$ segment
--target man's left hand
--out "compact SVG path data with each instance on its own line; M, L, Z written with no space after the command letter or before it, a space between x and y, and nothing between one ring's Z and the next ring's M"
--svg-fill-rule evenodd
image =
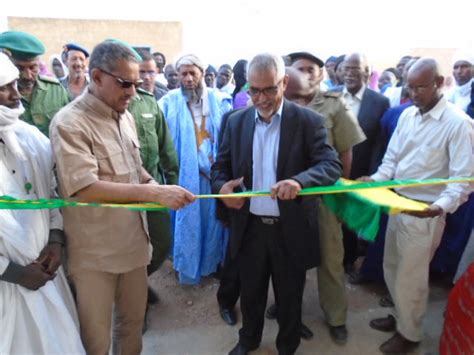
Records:
M36 263L42 265L44 271L51 275L54 274L61 264L62 254L62 245L58 243L50 243L44 247L36 261Z
M403 212L409 215L414 216L420 218L431 218L435 217L440 216L444 213L443 209L437 205L432 204L429 207L422 211L411 211Z
M287 179L278 182L272 186L271 191L271 198L273 199L277 198L281 200L291 200L296 198L298 193L301 191L301 187L299 183L295 180L291 179Z

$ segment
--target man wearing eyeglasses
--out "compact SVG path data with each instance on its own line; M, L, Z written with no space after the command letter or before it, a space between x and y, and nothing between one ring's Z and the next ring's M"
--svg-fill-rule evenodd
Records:
M127 109L140 84L138 60L129 47L116 41L106 41L96 46L90 57L90 82L88 91L58 113L50 124L51 141L56 162L60 193L63 198L86 202L132 203L137 202L155 202L174 209L180 208L193 201L194 196L183 188L173 185L159 185L142 166L134 120ZM110 344L112 309L115 308L117 336L120 352L124 354L139 354L142 347L141 335L147 298L147 280L146 267L150 259L150 252L145 213L126 209L115 209L91 207L64 208L64 229L67 236L68 258L68 271L76 291L82 341L88 354L105 354L109 352Z
M204 66L197 56L191 54L182 56L176 63L176 67L181 83L181 89L171 91L158 102L169 127L179 160L179 184L195 194L207 194L211 192L211 184L210 171L218 149L218 137L222 115L232 108L232 100L230 96L215 89L205 87L203 79L204 73ZM185 209L178 211L172 216L174 229L174 267L178 271L180 283L193 284L199 283L202 276L206 276L215 272L224 255L226 232L221 222L216 219L216 199L205 199Z
M440 242L445 225L446 213L452 213L464 202L471 191L468 184L453 184L404 189L397 189L398 193L409 198L425 202L430 206L423 211L389 216L386 234L383 263L385 280L395 306L395 314L372 320L369 325L376 330L395 333L391 338L381 345L380 350L385 354L406 353L412 351L423 338L422 322L427 306L429 290L429 264ZM474 176L473 127L471 119L443 97L441 89L444 79L440 74L438 63L434 59L422 58L409 69L407 80L407 88L414 105L404 110L393 134L382 162L375 174L360 179L366 181L381 181L395 179L407 179L458 178Z
M380 121L384 113L389 107L389 100L381 94L369 89L366 84L369 76L369 65L366 57L359 53L353 53L346 56L343 63L344 79L343 98L352 112L357 118L360 125L367 139L352 148L352 162L350 178L354 179L364 175L368 175L374 172L379 164L383 155L383 151L384 145L382 137ZM358 256L359 242L356 234L344 227L344 246L345 252L344 259L344 263L347 270L352 273L353 269L353 265Z
M239 343L231 350L230 355L245 354L259 347L262 335L269 282L271 276L278 313L279 332L276 341L279 354L294 354L300 343L301 319L301 307L306 270L319 264L317 209L318 197L297 197L298 192L303 188L333 184L341 175L341 165L334 150L326 142L327 137L322 116L312 111L285 100L283 95L288 82L282 57L271 54L260 54L253 58L249 65L248 75L249 91L254 106L231 114L227 123L217 158L212 170L213 192L223 194L231 193L239 188L257 191L271 191L271 197L238 198L222 199L230 211L231 231L230 245L231 257L236 259L240 270L242 326L239 332Z
M49 124L55 114L70 101L67 92L61 85L57 79L47 77L39 75L39 63L40 55L44 54L45 48L42 42L34 36L28 33L17 31L8 31L0 34L0 50L3 50L11 59L20 72L20 77L18 81L18 90L22 96L21 99L25 111L20 118L28 123L35 125L44 134L48 137L49 131Z
M327 130L329 144L337 151L343 167L343 177L349 178L352 161L352 147L365 140L365 136L360 127L356 118L341 99L341 92L323 92L320 88L320 83L323 78L323 69L324 64L322 60L308 52L296 52L288 55L291 61L291 66L288 70L291 86L289 85L285 93L286 98L299 103L310 108L324 117L324 124ZM321 251L321 264L318 270L318 281L319 301L327 320L331 337L336 343L343 344L347 341L348 334L346 326L347 304L343 258L344 254L342 228L341 224L333 213L322 204L318 207L320 245ZM267 312L267 317L275 318L277 308L270 306ZM303 79L303 83L298 82Z

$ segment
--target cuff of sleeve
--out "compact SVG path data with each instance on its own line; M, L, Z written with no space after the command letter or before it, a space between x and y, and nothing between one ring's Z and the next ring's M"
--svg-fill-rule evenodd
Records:
M301 182L297 179L293 177L289 179L296 181L298 184L299 184L301 188L304 188Z
M90 185L91 185L99 180L97 176L92 174L88 174L79 179L75 179L75 181L69 181L68 183L64 183L63 185L65 189L65 191L68 197L73 197L76 193Z
M48 244L55 243L57 243L63 246L65 245L65 235L63 231L58 229L51 229L49 235Z
M20 265L10 262L7 267L4 273L0 276L0 280L12 283L18 284L23 274L24 267Z
M432 204L439 206L445 213L450 213L454 212L455 209L450 198L446 197L441 197Z
M296 181L300 184L301 188L304 188L311 187L309 181L306 179L305 178L304 172L297 175L291 177L289 178Z
M211 185L212 193L217 194L219 194L222 187L225 183L226 182L220 181L216 181L215 183Z
M375 181L386 181L390 179L386 176L378 172L374 174L369 177L371 178Z

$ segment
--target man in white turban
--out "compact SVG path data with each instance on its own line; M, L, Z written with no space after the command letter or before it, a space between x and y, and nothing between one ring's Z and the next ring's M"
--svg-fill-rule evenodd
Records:
M61 264L61 257L64 240L62 228L62 218L58 210L20 210L0 209L0 321L1 327L0 354L30 354L34 353L49 354L84 354L80 338L75 307ZM19 199L51 198L54 194L55 185L52 156L49 141L37 128L20 120L19 117L24 111L17 88L18 70L4 53L0 53L0 196L6 195Z
M474 80L473 78L474 74L474 53L470 53L466 51L457 51L453 57L453 76L456 82L456 86L446 94L448 101L453 103L464 111L466 111L471 99L471 93Z
M210 176L211 167L216 157L218 145L218 137L222 115L232 108L232 98L227 94L215 89L206 87L203 82L205 67L198 57L192 54L181 56L176 63L180 84L180 89L171 91L158 101L165 117L177 152L179 163L179 185L196 194L204 194L211 193ZM199 283L202 276L206 276L215 272L224 255L226 233L222 224L215 217L216 203L215 198L193 204L173 214L172 219L174 228L173 263L179 274L180 283L193 284Z

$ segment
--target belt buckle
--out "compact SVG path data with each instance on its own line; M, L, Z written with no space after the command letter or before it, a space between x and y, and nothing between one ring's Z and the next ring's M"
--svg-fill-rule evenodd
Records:
M263 224L271 225L275 224L275 219L271 218L263 217L261 217L261 220Z

